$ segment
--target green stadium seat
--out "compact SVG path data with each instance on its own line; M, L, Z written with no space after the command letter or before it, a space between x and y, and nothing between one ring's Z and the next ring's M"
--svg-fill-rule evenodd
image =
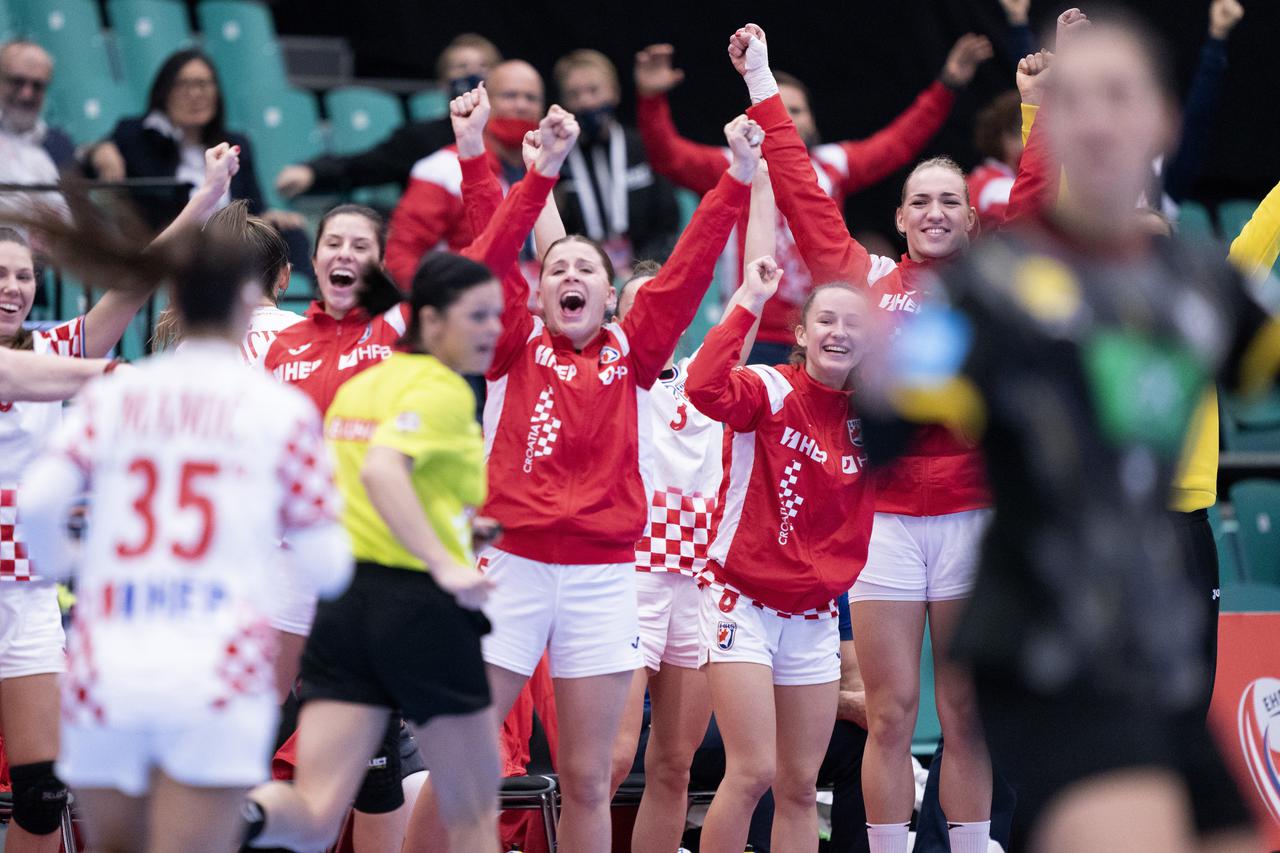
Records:
M122 85L108 78L91 87L78 88L72 92L64 91L50 94L48 113L51 121L64 129L77 144L91 143L106 137L112 132L119 120L130 112L130 102L128 93Z
M1222 583L1221 612L1280 612L1280 584L1235 581Z
M1218 220L1222 237L1228 243L1236 238L1252 217L1260 203L1256 200L1236 199L1222 202L1218 208Z
M0 1L0 41L7 41L11 40L19 34L22 30L15 16L11 14L8 3Z
M38 16L45 5L45 0L6 0L6 6L13 25L19 33L30 34L32 30L31 24L34 18Z
M1280 451L1280 390L1273 390L1260 399L1246 402L1229 395L1222 395L1221 418L1223 440L1226 448L1233 451Z
M27 10L32 15L25 22L28 36L47 50L54 59L55 69L49 93L51 100L69 105L86 97L95 96L116 84L106 40L103 33L97 6L92 0L52 0Z
M217 67L227 109L229 123L234 127L244 127L249 123L250 114L288 88L283 59L270 12L265 4L251 0L205 0L197 5L197 17L205 48Z
M1197 239L1213 240L1216 234L1213 222L1209 212L1203 205L1193 201L1185 201L1180 204L1178 213L1177 226L1179 232L1182 236Z
M351 86L335 88L326 93L324 100L331 127L330 148L336 154L349 154L363 151L384 139L404 122L404 113L399 98L388 92L368 87Z
M408 100L408 109L410 118L414 121L428 121L448 116L449 100L447 93L440 89L429 89L413 94Z
M1208 517L1213 533L1219 561L1219 576L1223 582L1242 580L1243 576L1239 554L1238 531L1238 522L1233 519L1229 521L1223 520L1220 504L1215 504L1208 509Z
M314 96L309 92L293 89L286 89L264 99L248 113L242 127L253 143L256 169L267 206L271 208L287 208L288 204L275 192L274 177L285 165L308 160L322 152L323 147L319 123L318 105Z
M1239 534L1246 579L1250 582L1280 585L1280 481L1268 480L1244 480L1233 485L1230 490L1230 496L1239 526Z
M124 80L130 96L132 109L140 113L145 109L148 94L156 74L170 54L194 44L185 5L168 0L108 0L107 10L122 64Z

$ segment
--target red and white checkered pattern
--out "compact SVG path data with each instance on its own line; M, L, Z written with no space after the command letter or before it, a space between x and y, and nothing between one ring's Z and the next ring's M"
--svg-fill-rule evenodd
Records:
M716 503L715 497L689 496L672 486L653 493L649 509L649 519L645 534L636 544L636 567L638 571L655 572L677 572L692 577L705 567L711 535L711 525Z
M540 394L534 408L534 412L530 419L530 424L538 429L538 436L533 454L534 458L550 456L554 449L554 444L558 437L562 424L561 420L553 416L554 404L554 393L551 386L547 386Z
M17 488L2 488L0 492L0 581L30 581L33 575L32 567L27 555L26 546L17 536L16 529L18 519L17 510Z
M837 603L833 599L823 608L812 609L794 613L775 609L745 595L730 584L718 579L711 569L703 569L697 576L696 580L700 587L712 589L720 594L719 609L726 613L730 612L741 602L785 619L817 620L838 617Z
M332 471L324 445L319 420L298 420L278 465L278 474L287 494L281 508L281 526L285 532L298 530L333 521L338 517L338 499Z
M802 464L800 460L795 460L788 464L784 470L783 476L779 484L779 491L780 513L784 521L795 517L799 508L804 502L804 497L795 494L794 487L798 480L798 475Z
M228 642L223 650L222 658L216 668L216 675L223 688L212 701L214 709L221 709L237 696L265 694L274 689L274 662L277 652L276 635L267 622L256 621L241 628Z
M51 328L33 332L33 351L69 357L84 357L84 316L80 316Z

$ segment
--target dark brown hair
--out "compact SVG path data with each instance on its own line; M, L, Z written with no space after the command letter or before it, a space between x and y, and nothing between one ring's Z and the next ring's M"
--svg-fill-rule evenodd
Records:
M543 263L546 264L546 259L555 248L563 243L572 242L579 242L590 246L597 253L607 276L607 282L611 287L616 274L610 259L608 255L599 243L587 237L577 234L569 234L551 243L543 255Z
M457 36L442 50L437 59L435 68L437 80L447 83L445 70L448 63L448 56L450 52L460 48L474 48L488 55L489 66L492 68L503 61L503 57L494 43L485 37L475 33L464 33Z
M1012 133L1021 134L1021 98L1017 91L1009 90L993 98L978 114L975 121L974 138L975 146L983 156L1002 161L1004 154L1003 136Z
M374 228L379 249L379 260L385 255L387 236L387 227L384 218L376 211L368 206L350 203L343 203L325 212L318 225L315 242L315 246L317 250L325 233L327 226L332 219L340 215L355 215L366 219Z
M214 115L201 131L201 140L203 144L211 147L226 140L224 101L216 67L210 57L201 50L192 48L178 51L169 56L156 74L148 98L148 112L158 112L166 114L168 99L176 85L178 76L183 68L193 60L202 62L208 67L213 79L216 93Z

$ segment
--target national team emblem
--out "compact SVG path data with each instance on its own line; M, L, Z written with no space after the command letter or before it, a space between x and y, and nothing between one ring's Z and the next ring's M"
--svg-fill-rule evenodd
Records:
M847 427L850 440L855 447L863 447L863 442L861 432L861 419L847 419Z
M1280 821L1280 679L1265 677L1254 680L1242 693L1238 710L1238 732L1243 756L1258 793L1274 819Z
M617 349L610 346L604 346L601 350L599 360L600 365L608 365L618 362L621 358L621 354Z
M372 331L372 324L368 323L360 338L357 342L357 346L363 343L371 337Z
M736 635L736 623L727 621L719 621L717 624L717 648L723 651L728 651L732 649Z

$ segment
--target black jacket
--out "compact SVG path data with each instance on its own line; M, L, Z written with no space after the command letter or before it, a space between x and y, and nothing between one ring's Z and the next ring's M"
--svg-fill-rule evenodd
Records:
M679 211L672 185L650 168L638 131L622 125L625 141L627 173L629 227L627 233L632 245L633 256L636 260L647 259L665 261L673 248L679 230ZM579 199L582 177L576 174L570 163L565 164L555 190L557 202L567 233L588 234ZM608 142L593 143L580 137L578 143L588 170L593 173L590 185L595 194L598 209L605 210L604 198L609 188L599 186L599 178L594 176L594 149L596 145L603 147L606 163L608 158Z
M142 117L120 120L110 138L119 149L124 159L128 178L154 177L174 177L180 163L179 146L172 138L156 130L144 127ZM179 214L190 196L187 191L151 190L135 190L130 194L145 222L155 230L162 230ZM230 194L233 200L248 200L251 213L260 214L265 207L255 172L252 148L246 136L228 131L224 140L240 147L240 169L231 181Z
M346 156L328 155L319 157L307 163L315 172L315 182L308 192L321 193L344 193L354 188L393 183L403 187L407 185L410 172L417 161L454 142L454 134L448 117L442 119L407 123L398 128L382 142L363 152Z

